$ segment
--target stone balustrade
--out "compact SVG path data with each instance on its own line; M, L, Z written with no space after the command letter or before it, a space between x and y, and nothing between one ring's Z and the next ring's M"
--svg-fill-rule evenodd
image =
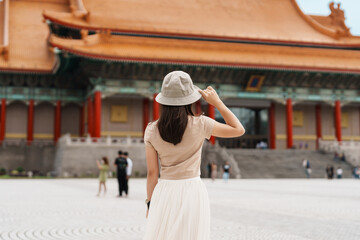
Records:
M59 143L65 144L67 146L114 146L135 145L143 145L144 143L143 138L125 137L112 137L110 136L98 138L93 138L89 136L85 137L71 137L70 134L66 134L59 139Z
M358 141L340 141L342 142L334 141L327 141L319 139L319 149L322 151L335 153L335 152L344 154L347 162L353 166L357 166L360 165L360 142Z

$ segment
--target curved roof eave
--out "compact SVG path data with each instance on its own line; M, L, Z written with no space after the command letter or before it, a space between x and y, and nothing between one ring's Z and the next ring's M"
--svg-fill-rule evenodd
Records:
M108 42L97 45L93 42L91 46L86 46L83 40L78 40L64 39L53 36L49 39L51 45L69 53L87 58L107 61L136 62L160 64L175 64L238 68L270 69L277 70L310 71L323 72L360 74L360 52L353 51L326 49L318 49L310 48L304 49L293 47L271 46L255 46L250 44L228 43L215 43L192 41L183 42L183 40L163 39L155 39L140 37L125 37L121 36L114 37ZM95 39L96 35L91 35L92 40ZM157 54L153 54L156 49ZM341 65L337 62L341 60Z
M287 8L291 8L292 13L299 16L293 18L296 26L301 25L302 31L313 32L314 38L308 37L304 38L300 35L290 37L284 33L282 28L276 27L274 33L267 33L263 34L262 32L249 34L234 34L234 30L229 27L228 32L215 28L214 32L204 31L201 32L191 27L181 29L157 28L147 26L139 24L137 25L131 22L118 25L118 26L104 22L98 22L100 18L90 18L90 22L75 18L71 13L62 13L50 11L44 11L43 17L53 22L70 28L81 29L85 29L93 31L102 30L109 30L114 33L125 34L131 34L145 36L155 36L177 38L188 38L192 39L243 42L248 42L290 45L298 45L320 47L351 48L360 48L360 39L352 36L348 38L337 39L337 35L335 30L322 25L317 22L307 15L302 12L295 0L282 0L286 3ZM279 24L278 22L274 22L273 25ZM224 23L229 19L223 19ZM288 27L288 24L283 27Z

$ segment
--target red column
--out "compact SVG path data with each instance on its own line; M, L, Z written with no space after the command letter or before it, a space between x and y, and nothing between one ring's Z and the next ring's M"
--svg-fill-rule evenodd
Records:
M82 105L80 107L80 111L79 115L80 113L79 128L79 135L80 137L84 136L84 113L85 109L84 105L86 104L82 103Z
M341 105L339 100L338 100L336 101L335 102L335 132L337 141L341 142L342 141L341 124Z
M5 131L6 127L5 129L6 119L6 99L1 99L1 107L0 124L0 143L2 143L4 141L5 137Z
M60 136L61 130L61 101L58 100L56 103L55 111L54 126L54 142L56 143L58 140Z
M89 96L87 105L88 109L88 114L87 116L88 118L87 125L88 123L87 127L88 133L90 136L93 136L93 105L91 97L90 98Z
M143 135L144 133L146 128L149 122L149 99L147 98L146 97L143 101Z
M201 100L199 100L197 101L195 107L196 105L196 111L195 115L201 115L202 113L201 104Z
M208 115L210 118L215 119L215 107L213 105L209 104L208 105ZM215 137L213 136L211 136L210 141L210 142L213 146L215 143Z
M276 149L276 139L275 122L275 103L271 103L269 110L269 135L270 149Z
M317 137L316 142L316 149L319 149L319 139L323 138L322 137L322 130L321 109L321 105L319 104L317 105L316 106L316 139Z
M29 100L28 111L27 131L27 144L30 146L33 140L33 131L34 113L34 100Z
M159 114L160 106L158 102L157 103L155 99L157 95L157 94L156 92L153 96L153 121L157 120L159 118Z
M94 124L93 133L94 137L98 138L101 137L101 100L101 95L102 95L100 91L96 91L94 94Z
M287 148L292 148L293 144L293 122L292 105L292 99L288 98L290 99L287 99L286 104L287 124Z

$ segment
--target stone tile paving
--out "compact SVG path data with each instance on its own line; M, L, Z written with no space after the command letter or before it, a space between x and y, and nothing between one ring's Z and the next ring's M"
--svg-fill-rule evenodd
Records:
M360 181L352 180L257 180L232 180L226 184L220 180L213 182L206 180L211 202L212 220L211 232L213 240L230 239L246 239L303 240L307 239L326 240L338 239L351 240L360 239ZM53 180L0 180L0 240L50 240L54 239L121 240L141 239L145 226L145 179L130 179L130 198L115 198L117 186L114 178L108 181L108 194L104 197L96 197L97 185L97 179L55 179Z

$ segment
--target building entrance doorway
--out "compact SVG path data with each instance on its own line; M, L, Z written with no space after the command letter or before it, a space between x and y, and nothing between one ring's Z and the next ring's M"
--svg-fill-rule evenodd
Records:
M219 144L224 147L229 148L254 148L258 147L267 148L269 142L268 139L268 108L254 108L234 107L230 107L230 109L241 122L246 130L246 134L238 138L233 138L229 139L225 138L218 138ZM216 109L215 119L220 122L226 123L220 114ZM262 143L260 147L260 142Z

